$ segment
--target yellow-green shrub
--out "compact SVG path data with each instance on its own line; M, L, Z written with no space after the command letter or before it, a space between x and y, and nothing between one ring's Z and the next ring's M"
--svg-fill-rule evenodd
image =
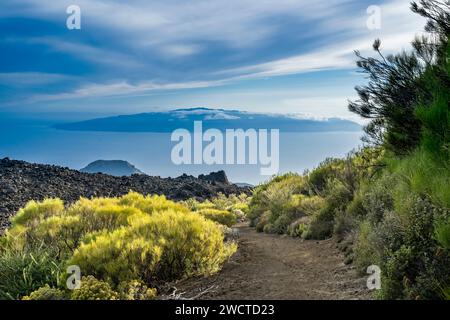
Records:
M295 221L295 213L292 209L294 208L296 203L304 185L304 179L302 176L294 174L287 174L273 178L269 183L257 187L249 204L248 217L252 226L256 226L262 218L262 215L266 213L266 216L270 223L274 223L281 215L293 215L291 218ZM267 217L267 212L271 213Z
M54 215L57 215L64 211L64 204L62 200L58 199L46 199L40 202L32 201L28 202L26 206L18 211L18 212L11 220L12 225L21 226L34 226L41 220Z
M186 206L181 203L174 202L166 199L165 195L150 195L144 196L141 194L135 192L131 192L119 198L118 204L123 206L136 208L147 214L152 214L153 212L160 211L173 210L179 212L188 212L189 210Z
M265 212L259 217L258 222L255 227L257 232L263 232L265 227L269 222L269 218L271 215L272 214L270 210L268 210Z
M119 285L117 290L119 293L121 300L153 300L157 294L157 290L153 288L148 288L142 281L138 280L133 280L128 282L123 282Z
M82 198L67 210L67 215L72 216L76 216L80 218L80 222L84 229L84 233L96 231L105 229L109 230L113 230L121 226L128 225L128 218L142 212L134 206L121 205L120 202L121 198L117 199L117 198L108 199L104 198L93 199L91 200Z
M79 289L74 289L71 295L71 300L116 300L119 298L119 294L113 290L110 285L106 282L98 280L92 276L88 276L86 277L82 277L81 281L81 285Z
M376 253L374 247L375 238L373 233L373 229L370 223L365 221L360 224L358 233L358 237L354 248L355 252L355 263L359 273L365 273L367 267L371 265L379 264L379 258Z
M219 192L218 196L212 199L201 202L193 198L191 198L183 202L186 207L193 211L199 212L208 209L213 209L223 211L228 211L235 214L240 216L239 218L245 219L245 214L248 210L248 205L250 198L247 194L243 193L238 196L234 194L227 196Z
M103 298L114 298L115 294L104 296L89 287L106 289L103 282L108 283L114 289L121 284L128 283L128 291L137 293L135 298L152 298L155 294L155 290L135 284L133 288L131 281L139 281L148 286L155 282L177 279L193 275L206 275L218 271L224 261L236 251L235 243L225 243L224 238L225 227L189 210L185 205L168 200L163 196L144 196L131 192L123 197L113 198L82 199L65 209L62 201L57 199L29 203L13 221L12 226L2 240L0 251L0 273L5 285L0 281L0 296L18 298L29 294L47 283L53 286L65 277L58 274L50 276L41 272L54 268L59 272L59 266L77 265L81 268L82 274L96 277L87 279L88 284L71 298L87 299L92 292L92 299ZM52 260L35 266L33 256L28 252L36 252L40 250L44 252L43 257L51 253ZM215 212L214 218L229 224L234 214L226 212ZM29 269L33 272L29 274L24 272ZM38 293L45 293L45 287ZM32 270L25 265L33 266Z
M156 212L151 215L137 215L131 219L130 227L123 227L111 233L103 234L98 236L88 243L83 243L74 253L68 264L79 265L81 269L88 273L115 283L139 278L150 284L155 279L161 280L172 279L197 274L206 274L216 272L222 263L236 250L235 246L231 244L224 244L222 232L218 226L196 214L170 211Z
M60 252L72 251L77 247L84 230L84 226L80 222L81 220L79 216L51 216L44 220L36 226L36 228L28 230L28 236L33 237L34 241L41 241L47 245L52 246Z
M247 194L243 193L238 196L239 195L232 194L227 197L223 193L219 193L218 196L214 197L211 201L216 209L221 210L231 210L229 211L236 209L244 210L247 206L250 200L250 199Z
M202 209L196 212L208 219L230 227L234 225L237 221L236 215L230 211L214 209Z
M211 202L208 200L203 201L205 202L201 202L193 198L191 198L189 199L184 201L185 206L190 210L193 211L197 211L203 209L214 209L215 207L215 205Z
M146 238L133 234L129 228L123 227L110 233L100 234L88 243L82 243L78 249L76 249L71 259L69 260L68 265L78 265L85 274L93 275L97 278L106 280L116 284L138 278L150 278L161 255L161 248L156 245L152 238Z
M65 292L61 290L56 288L51 288L47 283L45 286L38 289L38 290L34 291L28 296L23 297L22 300L63 300L67 299L66 293Z
M230 257L236 251L236 245L232 243L228 244L224 243L224 236L220 227L213 222L197 214L188 213L184 214L169 210L170 211L157 212L149 217L137 217L132 223L131 232L146 239L155 239L157 245L162 248L162 253L161 258L156 267L154 276L160 279L173 279L186 276L211 274L218 271L222 263Z

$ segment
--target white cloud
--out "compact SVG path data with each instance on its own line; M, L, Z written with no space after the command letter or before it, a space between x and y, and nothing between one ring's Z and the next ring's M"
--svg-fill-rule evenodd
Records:
M221 71L219 74L238 75L245 78L265 77L286 75L325 70L351 68L355 66L355 61L354 50L358 50L367 55L373 54L372 47L373 41L376 37L381 39L383 52L387 54L412 49L410 44L416 34L420 34L425 23L424 19L409 11L409 3L402 0L395 0L387 4L381 6L382 10L382 29L373 32L365 28L365 20L368 16L358 17L353 20L344 21L343 24L350 28L355 29L354 34L348 35L346 40L337 41L325 46L322 46L310 52L290 57L253 65ZM329 28L338 25L333 25L326 22ZM342 25L342 17L340 19Z
M148 1L138 0L130 1L126 4L115 1L93 0L78 0L82 15L82 31L91 31L98 27L123 35L128 35L122 41L157 45L168 44L176 45L179 41L218 41L236 48L247 48L257 44L271 36L277 31L277 22L268 20L272 17L285 16L307 21L322 19L330 19L334 16L338 16L346 4L353 1L343 0L311 1L307 0L279 0L275 2L271 0L244 0L210 1L199 0L185 1ZM70 0L55 1L51 0L9 0L8 5L8 10L1 11L0 16L18 16L33 17L55 21L64 21L65 13L65 8L74 1Z
M48 37L39 37L35 38L30 38L23 41L34 44L42 44L47 46L54 51L68 53L75 57L98 64L118 68L122 67L135 68L143 67L144 64L136 61L134 57L130 55L117 52L111 49L103 48L72 41L67 41L56 38Z
M27 42L47 45L51 50L71 54L84 60L110 66L112 71L123 67L139 70L146 64L135 56L145 57L155 54L164 57L181 59L194 56L200 52L207 54L207 44L219 42L231 51L230 55L258 51L259 46L282 34L285 30L280 30L283 18L292 18L308 25L309 30L295 30L301 40L306 35L315 37L310 50L305 52L300 41L297 53L271 60L262 55L259 63L236 63L239 67L227 68L225 63L215 66L213 61L210 72L189 74L191 80L176 79L156 80L142 70L142 81L134 82L123 78L123 73L109 81L95 83L89 82L71 91L30 97L29 102L50 101L95 97L145 94L149 92L201 88L221 85L247 78L260 78L327 70L351 68L355 66L353 50L358 49L366 54L370 52L373 40L378 37L382 40L382 47L387 52L394 52L408 47L416 32L421 30L425 20L409 12L409 0L392 0L382 5L382 30L371 31L366 28L367 12L349 10L360 2L353 0L323 0L319 1L301 0L250 0L206 1L202 0L184 1L153 1L135 0L126 4L116 1L94 0L77 0L82 12L82 32L93 34L99 30L120 40L122 47L113 49L51 37L29 38ZM6 2L8 10L0 11L0 17L30 17L57 22L64 28L65 9L73 0L11 0ZM223 60L232 59L226 55Z
M33 96L27 101L33 103L37 102L73 99L77 99L95 97L105 97L127 95L134 95L147 92L156 91L176 90L202 88L221 85L222 81L196 81L181 83L170 83L160 84L149 82L144 82L136 84L132 84L126 81L120 81L122 82L117 82L105 84L97 84L97 83L85 85L80 88L70 92L55 94L42 94Z
M172 57L183 57L192 55L197 53L201 51L201 47L197 45L191 45L176 44L172 45L165 45L161 47L161 52Z
M49 73L35 72L12 72L10 73L0 73L0 83L7 86L24 87L32 86L47 85L69 80L74 79L74 77L62 74Z

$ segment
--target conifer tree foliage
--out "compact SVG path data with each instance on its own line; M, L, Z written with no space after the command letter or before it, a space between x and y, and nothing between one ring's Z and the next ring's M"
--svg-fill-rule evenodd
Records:
M355 52L358 58L357 65L362 73L368 76L369 81L367 85L355 87L359 99L349 102L349 110L371 121L365 127L366 136L364 140L376 145L382 145L397 154L405 154L419 146L422 134L422 123L416 113L417 106L430 103L434 98L429 87L430 81L436 81L444 88L450 87L449 75L447 70L448 52L448 42L450 31L450 6L449 2L434 0L422 0L411 4L411 10L428 19L425 27L426 35L418 36L412 43L412 51L384 56L381 51L381 42L378 38L372 45L377 57L363 57L359 51Z

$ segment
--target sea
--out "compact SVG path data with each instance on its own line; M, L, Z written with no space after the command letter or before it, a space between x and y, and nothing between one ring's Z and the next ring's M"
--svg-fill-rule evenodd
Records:
M79 170L95 160L126 160L142 171L150 175L165 177L176 177L185 173L194 176L224 169L230 181L236 183L245 183L256 185L272 178L261 174L261 165L237 164L212 165L200 164L174 164L171 158L171 152L176 142L171 142L171 133L130 133L71 131L58 130L52 127L53 122L32 120L10 121L0 119L0 157L26 161L35 163L52 164ZM296 172L300 173L314 168L327 158L332 157L343 157L351 151L358 148L362 145L361 139L363 132L280 132L279 149L279 174L290 172Z

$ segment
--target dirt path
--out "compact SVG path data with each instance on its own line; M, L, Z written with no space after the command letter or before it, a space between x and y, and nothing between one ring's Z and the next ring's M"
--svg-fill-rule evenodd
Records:
M289 237L256 233L254 229L241 224L238 228L240 233L239 240L239 250L223 268L220 273L209 278L193 279L176 284L177 292L186 292L185 297L193 297L209 288L212 288L210 292L201 295L200 299L231 299L235 300L256 299L367 299L371 296L366 287L366 279L357 276L354 268L343 263L343 258L333 240L315 241L303 241Z

